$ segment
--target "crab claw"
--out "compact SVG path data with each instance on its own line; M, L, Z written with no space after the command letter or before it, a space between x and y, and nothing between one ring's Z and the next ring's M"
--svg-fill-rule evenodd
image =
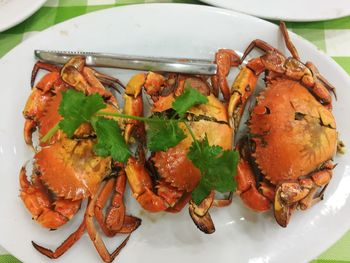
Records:
M276 190L274 201L274 215L277 222L280 226L285 227L288 225L290 217L296 208L296 207L298 203L296 202L291 204L287 204L283 201L281 196L283 196L283 189L282 185L279 185Z
M203 232L207 234L211 234L215 231L215 227L210 215L208 211L212 204L214 199L214 191L213 191L198 205L196 205L193 200L190 201L189 208L189 212L191 217L193 221L199 229Z
M251 209L258 212L264 212L270 210L270 200L258 191L256 187L256 181L252 170L249 165L247 161L241 159L238 164L237 169L237 174L236 178L237 186L237 193L240 197L245 205Z

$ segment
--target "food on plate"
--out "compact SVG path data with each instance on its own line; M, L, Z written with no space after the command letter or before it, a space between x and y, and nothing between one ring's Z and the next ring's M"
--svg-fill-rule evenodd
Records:
M332 106L331 92L335 93L334 87L320 74L315 66L310 62L303 64L300 60L298 53L290 40L285 25L281 22L280 26L286 45L292 56L287 58L278 50L261 40L254 40L248 47L243 55L242 60L256 47L265 52L262 56L252 59L242 68L233 85L232 93L237 95L231 97L229 108L237 128L243 110L247 100L254 90L259 75L265 71L265 87L258 96L256 105L252 108L248 122L249 132L237 143L241 158L238 165L237 176L237 192L245 204L252 209L258 211L268 211L272 203L276 220L279 225L286 227L293 212L297 209L305 210L322 199L325 190L332 176L332 170L335 166L332 161L337 149L337 133L335 119L331 112Z
M226 106L212 93L212 89L206 78L202 77L174 74L166 76L151 72L146 74L142 73L133 76L126 87L125 96L126 103L124 112L128 115L138 116L142 114L142 96L141 91L143 87L152 100L151 113L158 118L172 118L179 121L182 117L186 121L179 123L181 138L180 142L165 148L160 145L148 144L148 150L152 153L146 161L142 149L140 149L138 158L130 157L125 168L129 184L134 196L144 209L151 212L167 211L172 212L178 212L190 201L190 214L193 220L200 230L206 233L213 233L215 228L208 211L211 205L218 206L228 205L231 201L231 197L227 200L214 200L214 191L207 192L204 200L197 201L198 206L194 200L190 200L192 191L198 186L201 176L205 173L196 162L195 157L196 145L192 145L193 140L204 141L209 145L214 145L225 150L232 150L232 130L229 124ZM143 122L127 124L126 137L134 130L138 131L143 130ZM186 98L195 99L197 95L201 104L185 109ZM148 130L146 135L149 142L151 138L158 138L158 143L160 139L159 134ZM233 178L233 170L234 166L232 162L231 168L226 176ZM167 141L172 137L171 132L164 134ZM158 124L148 122L147 127L152 126L156 129ZM223 191L229 191L231 186L227 186ZM156 177L157 181L151 180ZM223 169L221 173L226 173Z
M278 50L261 40L253 40L241 58L232 50L219 49L214 58L219 72L210 78L206 76L148 72L134 75L125 87L119 80L96 71L86 66L84 57L74 57L62 67L37 61L32 74L32 86L40 68L49 71L33 88L23 112L25 118L24 133L25 142L35 151L32 177L28 180L25 166L20 171L21 199L35 220L45 228L56 229L68 222L80 209L82 202L87 201L83 222L54 252L33 242L34 247L43 254L51 258L57 258L66 251L87 231L102 259L111 263L128 241L131 233L142 224L139 218L126 214L123 199L126 182L130 187L133 195L144 210L151 212L180 212L188 202L190 216L198 228L205 233L214 233L215 227L208 210L213 206L223 207L230 204L235 191L246 205L256 211L262 212L270 210L272 205L277 223L286 228L293 211L297 209L305 210L322 199L325 190L332 176L333 164L332 159L337 149L337 131L332 109L331 93L336 89L322 76L311 62L302 63L296 50L289 37L285 26L282 22L280 26L287 46L293 57L287 58ZM258 78L264 71L266 87L258 94L256 105L249 111L248 131L244 136L238 136L235 146L233 141L249 99L254 92ZM113 253L109 253L95 225L95 220L107 237L112 237L118 233L129 234ZM240 69L230 90L227 80L231 67L238 67L255 46L263 51L264 55L252 59ZM113 93L107 87L118 90L123 89L124 108L121 110ZM145 116L143 91L151 108L149 116ZM34 130L38 131L39 142L35 147L32 138ZM215 191L229 193L227 197L215 199ZM110 199L109 208L104 209Z
M175 74L166 74L162 75L151 72L138 74L131 78L125 88L123 114L119 109L116 98L105 87L118 85L124 87L117 79L105 75L85 66L84 57L75 57L62 67L38 62L33 69L32 84L39 69L44 69L50 71L34 87L23 112L25 117L24 134L25 141L35 151L33 172L30 180L27 179L26 170L23 166L20 173L21 197L25 205L37 222L46 228L55 229L69 221L79 209L83 200L88 202L83 221L77 230L71 235L54 252L33 242L34 247L43 254L51 258L58 258L79 239L86 229L98 252L105 262L111 262L128 241L129 236L110 255L94 225L95 219L106 236L113 236L118 233L126 233L130 235L141 223L140 219L125 214L125 207L123 197L126 181L128 181L134 196L143 208L151 212L163 211L178 212L190 201L190 215L200 230L206 233L213 233L215 229L208 210L212 205L223 206L230 204L235 185L234 178L239 153L232 149L232 130L229 124L226 105L211 93L212 88L206 77ZM142 88L153 100L152 115L143 118ZM224 193L230 192L227 199L214 200L214 190ZM33 147L32 134L37 128L39 136L39 146ZM111 195L113 195L110 207L104 216L103 209ZM137 150L135 154L128 145L137 143ZM151 157L146 161L145 155L151 151Z
M125 215L125 207L123 203L123 197L126 181L123 164L115 161L109 156L99 156L93 151L97 147L95 132L91 125L87 123L77 124L75 129L71 130L72 134L68 135L60 130L55 133L49 140L43 140L44 135L58 122L62 119L61 114L68 110L67 105L59 106L68 91L78 90L86 94L92 94L94 100L99 108L106 103L108 112L118 112L116 101L110 92L105 89L102 83L113 85L119 81L84 66L85 59L78 57L73 59L61 68L53 65L38 62L33 69L32 84L39 69L44 69L49 71L32 90L23 112L25 118L24 137L28 145L33 147L32 138L32 132L38 127L40 145L35 151L33 172L29 181L26 175L26 169L22 167L20 174L21 199L35 220L44 227L51 229L56 229L69 221L79 209L83 200L87 199L88 203L83 221L77 230L53 252L33 242L34 247L42 253L51 258L57 258L76 242L87 229L90 237L101 256L106 261L111 261L126 243L128 238L110 255L101 239L94 225L93 221L94 217L109 237L119 233L131 233L140 225L141 220L133 216ZM86 104L84 108L79 108L74 114L87 118L93 105ZM113 199L105 218L101 211L111 194ZM80 97L75 96L73 103L79 103Z

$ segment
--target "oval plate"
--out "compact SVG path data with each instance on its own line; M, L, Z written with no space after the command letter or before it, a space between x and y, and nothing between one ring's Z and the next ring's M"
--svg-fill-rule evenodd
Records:
M27 40L15 48L0 61L1 82L0 161L1 168L0 185L0 238L1 245L24 262L47 262L51 261L35 251L30 242L34 240L40 244L53 248L60 244L80 223L81 214L65 226L56 231L49 231L42 228L33 221L19 198L18 174L21 166L33 156L24 142L22 132L24 120L21 113L30 91L30 74L35 61L33 57L34 49L68 50L106 52L133 55L184 57L211 59L218 48L228 48L243 51L253 39L260 38L272 44L284 52L285 48L277 26L262 20L230 11L202 6L170 4L154 4L121 7L104 10L79 17L53 27ZM235 197L232 206L220 209L212 208L211 213L216 226L216 232L211 235L205 235L195 228L186 208L178 214L161 213L153 214L142 211L137 203L130 196L130 192L126 193L128 210L133 214L143 219L142 225L132 236L127 246L118 257L118 262L223 262L227 261L244 262L299 262L309 260L315 257L337 240L350 226L348 218L350 211L350 166L349 155L335 159L339 165L335 168L334 177L327 190L325 200L307 211L295 213L288 227L284 229L277 225L271 213L257 214L245 208L239 199ZM339 133L348 145L349 119L350 105L347 100L350 96L350 80L347 74L330 58L320 52L311 44L291 33L292 39L300 52L302 59L312 61L318 66L321 73L338 88L339 101L335 102L334 113L338 122ZM86 233L80 241L56 262L98 262L100 259ZM118 77L125 83L134 72L126 70L109 70L103 71ZM111 239L105 238L110 249L116 246L122 237L118 236Z

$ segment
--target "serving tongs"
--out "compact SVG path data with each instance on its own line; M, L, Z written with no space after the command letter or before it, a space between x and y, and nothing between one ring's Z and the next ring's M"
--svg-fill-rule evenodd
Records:
M75 56L84 56L86 61L86 65L97 67L116 68L140 70L149 71L168 72L207 75L214 75L217 71L217 65L211 61L199 59L189 59L148 57L146 56L132 56L107 53L62 51L56 51L34 50L35 57L43 61L58 64L64 64L71 58Z

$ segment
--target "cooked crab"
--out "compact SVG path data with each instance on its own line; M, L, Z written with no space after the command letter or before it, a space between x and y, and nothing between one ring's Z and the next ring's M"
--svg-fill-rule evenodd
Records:
M27 144L33 148L32 137L33 131L38 128L40 145L35 150L33 173L30 182L27 178L26 170L23 166L20 173L21 198L34 219L45 228L56 229L70 220L78 211L83 200L89 200L83 221L79 228L64 241L54 252L38 245L33 242L34 247L40 252L51 258L57 258L75 243L87 229L90 237L103 260L107 262L112 261L126 243L128 238L111 254L107 250L94 225L93 218L97 220L103 230L109 237L119 233L130 233L138 227L141 221L135 217L125 215L125 207L123 203L123 197L126 181L123 165L112 161L111 157L99 157L93 151L93 147L96 142L92 127L86 123L81 125L70 140L63 132L59 131L47 142L43 142L43 136L61 119L58 110L62 97L62 92L69 89L82 90L85 94L100 93L106 102L108 111L118 111L116 101L110 92L105 89L103 83L110 85L120 81L97 72L85 66L85 59L81 57L73 57L63 68L39 62L34 67L32 77L32 84L40 67L49 71L34 88L27 102L23 113L25 118L24 136ZM102 212L106 202L112 193L114 197L105 217Z
M331 179L334 166L332 159L336 152L337 144L337 133L335 119L331 112L332 104L330 92L336 91L319 72L311 62L304 64L300 61L298 53L289 38L285 25L281 23L280 27L287 46L293 57L287 58L279 51L262 40L256 40L251 43L242 57L242 62L255 46L265 53L261 56L250 60L242 69L234 81L229 107L229 112L234 121L235 128L238 125L247 100L253 92L258 78L261 73L265 72L265 82L266 88L258 95L256 104L251 111L248 123L249 132L238 144L241 154L241 159L238 165L238 173L236 178L238 185L238 193L245 204L256 211L269 211L272 202L276 220L281 226L286 227L293 211L297 208L304 210L322 199L325 188Z
M190 215L199 229L206 233L213 233L215 229L208 211L211 205L220 206L228 205L231 201L231 196L226 200L214 200L214 191L198 206L191 200L191 191L198 185L201 176L198 168L194 166L187 156L192 140L188 130L183 123L179 123L180 128L184 131L186 137L179 144L164 151L152 152L150 158L146 161L141 150L138 159L131 157L126 166L126 172L133 195L143 208L151 212L167 211L172 212L179 212L190 200ZM196 138L203 139L206 135L210 145L220 145L224 150L232 149L232 129L228 122L227 108L211 91L211 87L204 76L189 76L172 74L165 76L151 72L146 74L138 74L131 79L126 87L125 96L125 114L139 116L143 114L142 95L143 87L153 101L152 112L171 114L172 102L185 90L185 82L199 91L208 98L208 103L193 107L187 113L187 118L191 120L189 124ZM143 123L133 121L127 123L125 136L128 141L133 133L140 139L144 133ZM221 65L229 68L231 64L229 60L229 65Z

